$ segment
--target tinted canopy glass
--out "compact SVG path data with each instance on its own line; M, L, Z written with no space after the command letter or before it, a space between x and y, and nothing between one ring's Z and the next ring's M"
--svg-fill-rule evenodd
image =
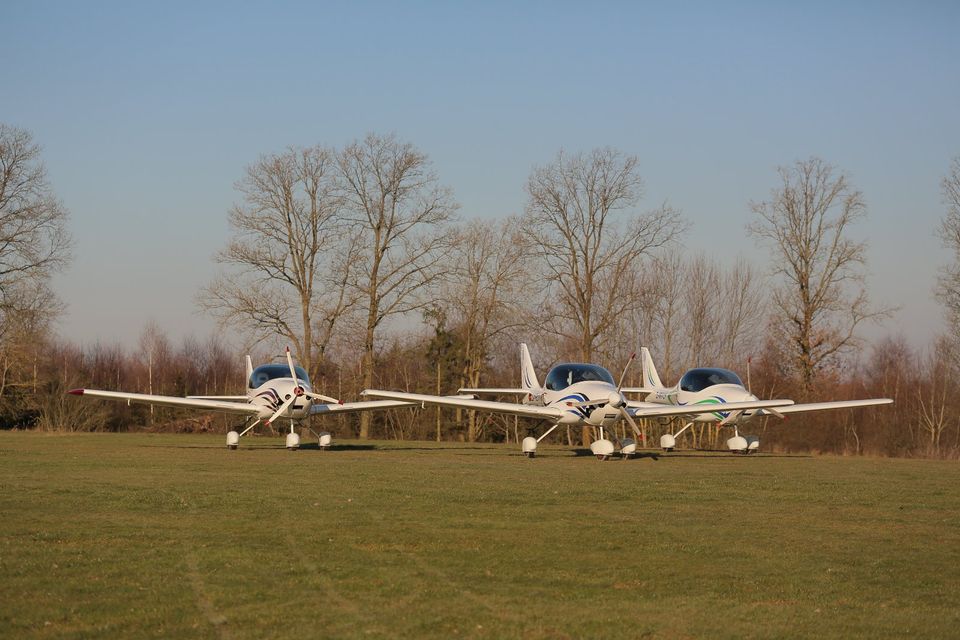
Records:
M697 392L714 385L725 384L731 384L743 386L741 379L733 372L725 369L713 368L699 368L688 371L682 378L680 382L680 387L682 391Z
M249 381L249 388L255 388L259 387L270 380L278 378L290 378L290 371L288 365L284 364L266 364L258 367L254 370ZM310 383L307 373L300 367L296 365L295 370L298 379L306 383Z
M567 363L558 365L551 369L546 378L545 385L547 390L558 391L578 382L589 381L600 381L615 385L612 375L604 368L596 365L575 363Z

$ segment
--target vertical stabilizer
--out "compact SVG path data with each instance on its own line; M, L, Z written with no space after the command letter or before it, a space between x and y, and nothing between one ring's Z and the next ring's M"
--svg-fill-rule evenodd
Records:
M539 390L540 386L526 343L520 343L521 367L521 385L523 389L528 390L534 389Z
M660 389L664 388L655 366L649 350L646 346L641 348L642 362L642 367L643 383L644 387Z
M251 357L248 354L246 357L246 377L245 386L249 387L251 378L252 378L253 368Z

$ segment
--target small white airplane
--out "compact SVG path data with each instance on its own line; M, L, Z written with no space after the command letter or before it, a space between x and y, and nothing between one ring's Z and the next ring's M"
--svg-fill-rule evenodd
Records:
M250 356L246 356L247 392L240 396L196 396L180 397L84 389L69 390L68 394L98 397L140 403L193 409L243 415L249 423L242 432L231 431L227 434L226 443L229 449L237 449L240 437L248 433L258 424L269 425L279 419L290 419L290 430L286 437L286 448L292 451L300 447L300 436L294 432L295 424L313 414L365 411L409 406L409 403L389 401L360 402L344 403L336 399L312 391L306 371L294 364L288 347L286 353L287 364L263 364L254 369ZM332 436L326 431L317 434L320 448L325 449L332 445Z
M719 407L681 407L650 403L633 403L629 406L621 390L625 369L618 385L607 369L594 364L566 363L556 365L547 374L544 387L540 386L526 344L521 344L521 388L504 388L460 389L459 393L485 393L522 396L522 403L514 403L482 400L460 396L441 396L367 389L360 395L411 403L436 405L497 412L547 420L553 423L539 438L527 437L522 441L522 453L533 459L539 442L561 425L588 426L598 429L600 438L591 443L591 450L600 461L610 458L615 452L614 442L605 438L605 431L622 419L628 423L636 436L641 437L634 418L682 415L716 411ZM791 400L775 400L761 401L754 399L746 402L725 403L720 408L726 411L781 407L793 404ZM619 442L621 455L626 459L636 453L637 445L633 439L626 438Z
M725 442L733 453L748 453L759 449L759 438L755 436L740 436L738 427L753 419L764 416L773 416L783 419L791 413L892 404L892 400L886 398L810 403L746 410L742 409L729 410L730 404L757 401L757 397L747 390L735 372L720 368L697 368L688 370L674 387L667 387L662 384L649 351L646 347L641 347L644 387L624 388L625 393L647 393L644 403L629 402L629 406L638 405L647 406L651 403L662 405L686 407L702 406L711 407L709 411L696 413L677 433L661 435L660 444L665 451L672 451L676 445L676 438L697 422L710 422L734 428L734 435Z

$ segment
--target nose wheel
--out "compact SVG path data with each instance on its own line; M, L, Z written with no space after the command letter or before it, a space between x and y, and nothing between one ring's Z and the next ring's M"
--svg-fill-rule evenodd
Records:
M291 419L290 428L290 432L286 436L286 441L285 445L288 450L293 451L299 449L300 442L300 438L298 434L294 432L294 423Z

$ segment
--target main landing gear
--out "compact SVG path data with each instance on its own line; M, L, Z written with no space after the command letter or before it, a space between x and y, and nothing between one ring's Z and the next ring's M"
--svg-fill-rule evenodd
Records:
M236 450L239 445L240 438L250 432L261 421L257 418L253 423L248 426L241 432L234 430L229 431L226 436L226 445L229 450ZM285 448L291 451L295 451L299 449L301 441L300 437L295 431L295 423L291 420L290 430L285 437ZM316 432L310 427L310 432L317 438L319 450L328 450L332 445L332 435L327 431Z
M605 438L601 427L600 432L600 439L593 441L590 446L591 452L601 461L606 461L615 455L616 448L613 442ZM538 443L560 425L555 425L538 438L528 436L522 440L522 454L529 458L535 458ZM637 454L637 444L632 438L626 438L621 441L618 437L617 441L620 448L619 452L622 459L629 459Z

